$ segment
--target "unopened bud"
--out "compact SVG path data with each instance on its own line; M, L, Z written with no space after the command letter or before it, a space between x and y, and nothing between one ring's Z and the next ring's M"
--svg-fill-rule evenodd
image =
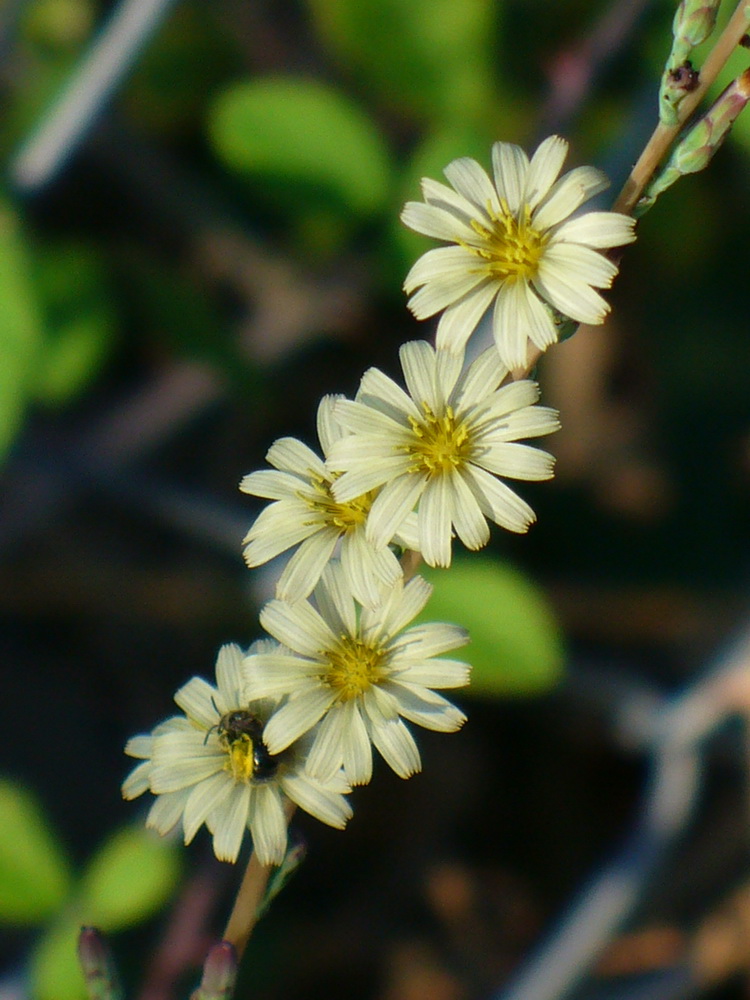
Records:
M678 125L678 107L685 95L697 86L699 74L692 66L689 58L694 48L707 39L714 30L720 0L682 0L675 14L673 22L673 45L662 78L659 97L659 107L660 121L669 126Z
M199 987L191 996L191 1000L231 1000L237 978L238 964L235 948L230 942L223 941L211 948L204 964L202 981Z
M713 31L715 26L720 0L682 0L675 14L673 22L673 33L676 45L685 50L682 59L676 58L676 62L688 57L691 50L707 39Z
M709 110L685 135L676 146L667 164L649 186L636 207L636 216L643 215L651 206L659 195L681 177L705 169L724 141L738 116L750 99L750 69L747 69L725 89Z
M79 961L84 977L89 1000L121 1000L122 992L111 952L104 938L95 927L82 927L78 942L78 953Z
M678 144L672 156L671 161L680 174L696 173L705 168L722 144L738 116L750 99L750 68L727 87L706 114L686 135Z

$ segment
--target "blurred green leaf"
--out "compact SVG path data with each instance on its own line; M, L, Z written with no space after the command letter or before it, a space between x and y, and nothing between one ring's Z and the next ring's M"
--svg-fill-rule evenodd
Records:
M379 212L386 204L391 182L388 151L375 125L357 105L343 94L312 80L284 78L266 78L235 84L220 95L213 108L209 123L210 136L218 155L228 167L245 175L316 184L340 200L347 208L363 218Z
M386 0L308 0L318 33L337 58L357 78L357 83L374 90L403 115L404 109L423 118L438 120L450 117L461 121L484 116L492 104L495 89L492 66L492 53L496 44L498 3L493 0Z
M42 334L39 311L30 277L29 257L18 217L7 204L0 201L0 461L4 457L20 426L38 356Z
M46 821L34 796L22 787L6 779L0 779L0 922L19 924L35 924L46 918L61 906L69 891L70 875L64 851Z
M44 934L35 947L29 964L30 992L34 1000L84 1000L86 993L84 979L78 962L77 951L77 943L80 930L80 921L74 913L65 912Z
M89 36L94 26L95 10L92 0L33 0L24 5L20 26L22 38L46 54L78 48Z
M456 654L473 665L470 693L490 696L529 695L549 690L561 677L564 660L562 638L558 625L543 595L521 572L509 565L486 558L455 560L449 570L419 570L435 587L421 620L447 621L469 628L471 644Z
M180 874L179 856L175 843L139 826L119 830L107 840L89 864L79 887L80 908L86 924L94 926L107 933L127 927L148 917L162 906L174 889Z
M113 342L116 322L107 273L94 249L82 243L66 242L43 246L37 254L35 277L46 322L47 333L44 348L40 353L34 387L36 397L46 404L61 404L73 398L92 380L109 354Z
M48 405L58 405L68 401L88 385L109 353L112 337L112 326L107 312L91 312L78 317L56 331L50 337L40 358L40 365L35 382L35 394L37 399Z

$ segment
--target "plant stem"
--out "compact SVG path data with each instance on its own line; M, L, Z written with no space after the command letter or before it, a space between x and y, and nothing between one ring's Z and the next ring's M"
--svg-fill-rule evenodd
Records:
M231 913L222 938L234 946L239 960L242 956L257 921L257 916L273 867L261 865L253 851L244 875Z
M676 126L658 124L612 207L612 211L631 214L642 193L686 121L691 116L750 27L750 4L745 0L741 0L700 70L698 87L684 97L679 106L678 113L679 119Z
M257 859L255 851L251 855L222 938L234 946L239 963L252 933L258 920L260 910L274 866L264 866ZM297 807L293 803L287 802L285 810L288 825Z

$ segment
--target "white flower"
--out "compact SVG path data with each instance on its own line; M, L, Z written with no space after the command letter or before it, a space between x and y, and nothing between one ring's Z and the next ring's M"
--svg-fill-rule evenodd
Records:
M335 477L327 470L323 461L308 447L294 438L282 438L273 444L266 456L273 469L257 471L245 476L239 488L244 492L273 500L260 514L244 540L244 555L249 567L258 566L290 548L299 546L282 573L276 592L281 599L293 602L309 595L317 583L337 544L341 539L341 561L357 599L370 607L377 603L382 589L391 587L401 575L401 568L393 552L382 546L377 552L365 536L365 522L374 497L374 493L366 492L342 503L332 498L331 487ZM327 395L320 402L317 418L319 439L325 456L344 433L332 415L336 397Z
M469 664L436 656L459 647L469 640L466 631L454 625L431 623L404 628L424 607L433 588L418 576L405 585L399 581L378 609L358 608L340 566L333 562L326 570L315 593L318 611L306 600L293 605L275 599L261 611L261 625L286 648L248 656L246 695L251 698L288 695L288 699L268 722L263 736L271 752L280 753L294 740L318 725L308 759L308 771L326 781L343 767L351 784L368 783L372 772L371 742L400 777L407 778L421 768L420 756L411 733L400 717L437 732L454 732L465 722L465 715L431 688L455 688L468 683Z
M216 664L217 688L196 676L176 692L175 701L185 714L164 721L149 734L130 739L124 752L141 760L122 785L123 797L131 800L149 789L157 797L148 814L147 825L165 835L182 820L185 843L189 843L204 822L212 834L215 854L221 860L236 861L246 828L250 830L256 855L263 865L282 863L287 842L284 800L288 799L329 825L342 829L352 813L343 795L350 790L341 772L329 774L325 783L311 776L305 769L305 751L299 744L278 755L269 753L263 727L279 700L248 701L243 694L243 653L237 645L222 646ZM257 644L257 648L271 648L272 643Z
M529 380L500 385L507 374L494 347L487 350L462 373L463 351L454 354L434 349L424 341L403 344L400 355L409 395L375 367L364 374L356 401L340 400L336 411L340 422L352 433L336 442L329 457L330 468L344 471L332 486L333 495L343 504L349 497L382 487L372 505L367 522L367 537L378 547L386 546L405 519L418 503L416 548L430 566L450 566L452 527L469 550L480 549L490 539L487 518L512 531L524 532L535 518L533 510L496 476L527 480L545 480L553 475L553 458L545 452L516 441L552 432L559 428L556 410L535 405L540 395L537 384Z
M401 217L406 225L420 233L457 245L430 250L415 262L404 283L412 312L421 320L444 310L437 327L437 347L460 351L494 300L492 323L495 340L504 364L513 371L527 364L527 337L542 351L558 339L554 311L577 322L601 324L610 307L595 289L609 287L619 268L597 250L622 246L635 240L633 219L618 213L597 211L570 218L587 200L609 186L606 177L594 167L582 166L558 178L569 144L557 135L543 141L530 161L520 146L499 142L492 147L494 182L474 159L455 159L444 171L453 189L426 178L422 181L424 202L407 202Z

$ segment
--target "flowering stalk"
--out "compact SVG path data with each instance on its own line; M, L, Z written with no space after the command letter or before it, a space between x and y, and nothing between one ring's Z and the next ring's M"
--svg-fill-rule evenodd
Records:
M673 126L678 124L678 106L687 94L697 86L699 74L693 68L689 60L692 50L708 38L714 29L720 0L682 0L675 14L673 22L673 44L662 78L659 97L659 110L660 120L664 125Z
M738 116L750 99L750 68L728 86L703 118L691 128L675 147L667 164L650 184L634 209L634 215L640 216L650 209L659 195L683 176L703 170L721 146Z
M750 28L750 4L745 0L741 0L702 66L697 86L686 94L679 107L677 121L674 125L667 125L660 121L656 127L612 207L614 211L630 214L677 136L682 126L696 109L734 51ZM531 356L527 370L531 370L539 355Z

